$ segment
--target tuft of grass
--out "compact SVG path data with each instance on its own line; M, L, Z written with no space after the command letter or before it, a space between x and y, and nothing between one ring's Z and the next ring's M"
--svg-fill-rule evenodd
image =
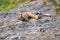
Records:
M19 5L23 5L32 1L35 1L33 0L0 0L0 11L6 11L12 9L17 6Z
M56 14L60 14L60 8L56 8L56 10L55 8Z
M42 0L44 6L46 6L46 0Z
M60 14L60 8L56 8L59 7L60 7L60 4L57 3L56 0L51 0L51 1L53 5L54 7L55 5L55 10L56 14ZM46 6L46 0L42 0L44 6Z
M0 11L4 11L9 10L15 7L17 5L11 4L7 5L1 5L0 7Z
M56 8L59 7L60 7L60 4L57 3L56 0L52 0L52 2L55 7L56 14L60 14L60 8Z
M56 0L52 0L52 2L55 7L60 6L60 4L57 3Z

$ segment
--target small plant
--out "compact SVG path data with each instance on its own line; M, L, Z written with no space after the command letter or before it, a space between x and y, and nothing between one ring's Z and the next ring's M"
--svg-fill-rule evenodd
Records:
M56 14L60 14L60 7L59 9L60 5L60 4L57 3L56 0L52 0L52 2L55 7ZM57 7L58 7L58 8L57 9Z
M46 6L46 0L42 0L44 6Z
M11 9L19 5L22 5L30 2L34 0L0 0L0 11L6 11Z
M47 0L51 2L52 2L53 6L55 6L55 10L56 14L60 14L60 7L59 9L60 5L60 4L57 3L56 0ZM46 0L42 0L44 6L46 6ZM57 9L57 7L58 7L58 8Z

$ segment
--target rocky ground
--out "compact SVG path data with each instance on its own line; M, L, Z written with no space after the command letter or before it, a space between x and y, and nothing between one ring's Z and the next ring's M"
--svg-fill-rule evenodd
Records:
M58 16L55 14L54 7L52 4L47 2L47 6L43 6L43 3L39 1L36 1L32 2L28 4L20 6L17 7L9 11L4 13L0 12L0 40L60 40L60 16ZM25 22L18 20L18 17L21 13L26 12L39 12L37 11L41 12L43 15L41 15L42 17L42 18L37 20L33 19L29 20L29 22ZM49 17L43 16L45 14L47 13L50 13L51 15L51 17Z

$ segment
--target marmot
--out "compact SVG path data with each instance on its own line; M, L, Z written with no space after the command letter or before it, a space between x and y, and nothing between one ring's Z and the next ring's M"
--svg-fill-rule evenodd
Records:
M44 16L50 17L53 16L49 13L44 14L37 12L36 15L33 14L29 12L26 12L22 14L18 17L18 20L25 21L29 21L31 19L41 19L43 15Z
M29 19L40 19L41 17L37 15L33 15L32 13L29 13L28 12L21 14L18 18L18 20L25 21L29 21Z

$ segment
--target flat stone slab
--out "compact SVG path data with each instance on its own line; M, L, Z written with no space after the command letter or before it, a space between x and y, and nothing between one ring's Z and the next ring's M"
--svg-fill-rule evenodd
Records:
M5 13L0 13L0 40L60 40L60 35L59 37L60 33L60 16L54 16L57 14L55 14L53 6L49 6L49 4L47 7L43 7L43 4L40 2L34 2L36 3L32 4L31 3L23 6L19 6L14 9L11 10ZM23 12L25 12L29 11L27 12L34 10L37 12L37 11L41 11L42 14L49 13L53 14L52 15L52 17L48 17L42 16L42 19L34 20L32 19L28 21L30 22L25 22L18 20L18 16ZM20 13L20 14L19 15L19 13Z

